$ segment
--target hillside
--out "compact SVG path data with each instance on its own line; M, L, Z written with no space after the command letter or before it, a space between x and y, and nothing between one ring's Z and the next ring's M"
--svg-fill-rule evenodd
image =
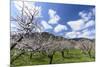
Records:
M53 40L76 40L74 41L82 40L86 40L95 41L95 39L82 38L74 38L68 39L60 36L56 36L53 34L46 32L41 32L43 33L34 32L36 33L32 33L28 36L24 34L20 34L20 35L24 35L25 38L37 39L41 38L41 40L45 40L43 39L48 40L50 38ZM11 39L15 39L21 37L17 34L14 34L12 35L11 33Z

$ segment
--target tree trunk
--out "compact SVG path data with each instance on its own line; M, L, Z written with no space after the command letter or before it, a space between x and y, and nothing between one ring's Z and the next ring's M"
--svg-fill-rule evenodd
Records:
M91 55L91 51L89 49L88 53L90 58L93 57Z
M10 63L12 64L12 63L22 55L26 53L24 52L21 53L13 59L12 59Z
M54 55L50 55L48 56L50 60L49 63L50 64L52 64L53 56Z
M18 43L14 43L13 46L12 44L10 50L12 50L17 44ZM22 41L23 37L24 36L20 37L17 41L18 42Z
M32 59L32 52L30 52L30 59Z
M53 51L53 54L49 55L48 56L49 60L50 58L49 64L52 64L53 57L54 53Z
M65 51L61 51L63 59L64 57L65 59L64 52Z

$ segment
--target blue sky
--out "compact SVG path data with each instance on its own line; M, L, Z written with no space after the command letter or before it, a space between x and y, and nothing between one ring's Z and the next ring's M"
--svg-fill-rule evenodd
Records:
M40 13L39 13L41 17L40 16L40 21L39 23L43 28L42 32L46 31L47 32L52 33L56 35L62 36L68 38L82 38L80 37L89 38L95 38L95 6L86 5L82 5L66 4L53 3L39 2L27 2L27 3L29 7L29 8L33 6L38 7L39 7ZM16 18L16 14L20 14L20 12L18 6L15 5L17 4L12 1L11 4L11 16L15 16ZM15 30L16 25L17 26L15 22L11 22L11 30ZM18 4L21 5L21 4L22 3Z

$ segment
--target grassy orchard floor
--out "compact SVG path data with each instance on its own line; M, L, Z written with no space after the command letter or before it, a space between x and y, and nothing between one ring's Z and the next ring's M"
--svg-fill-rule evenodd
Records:
M64 50L66 58L63 58L61 54L61 52L56 52L53 57L53 61L52 64L57 64L66 63L70 63L83 62L91 62L95 61L95 58L91 58L87 55L82 54L80 50L77 50L73 49L75 50L70 50L69 54L68 55L66 50L65 52ZM35 55L33 53L31 60L30 57L30 52L26 52L26 53L22 55L18 58L15 60L14 61L11 65L18 66L23 66L34 65L38 65L49 64L49 60L51 60L46 56L42 55L42 53L40 53L36 52ZM16 52L19 52L19 50L16 50Z

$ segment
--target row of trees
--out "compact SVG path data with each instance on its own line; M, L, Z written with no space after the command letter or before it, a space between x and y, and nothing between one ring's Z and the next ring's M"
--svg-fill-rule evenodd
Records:
M49 63L51 64L53 59L53 55L54 55L56 51L60 51L62 53L62 57L66 57L64 55L64 50L68 50L69 51L71 49L80 49L84 52L88 52L88 53L91 58L91 52L93 48L94 50L94 43L92 41L86 40L81 40L77 41L73 40L68 40L56 41L51 38L53 37L49 37L45 42L45 38L44 41L42 37L41 38L41 33L40 31L38 35L38 32L36 36L35 34L36 38L33 40L32 40L29 38L32 32L36 32L37 30L41 31L41 26L37 23L39 22L39 18L37 16L39 12L39 10L38 10L35 8L34 7L31 11L24 3L23 1L23 7L20 8L22 8L21 13L21 14L16 16L15 18L13 17L11 17L11 21L18 22L16 23L20 26L16 29L19 31L18 36L19 36L12 44L12 38L11 41L11 48L10 46L11 53L11 57L14 56L14 53L12 52L15 47L16 49L16 46L21 46L17 48L21 50L22 51L18 51L20 52L15 54L18 54L12 59L11 60L11 64L12 64L14 60L15 60L26 52L30 51L32 52L30 55L30 59L32 56L33 55L31 54L36 52L40 52L44 55L48 56L49 60L50 59Z

